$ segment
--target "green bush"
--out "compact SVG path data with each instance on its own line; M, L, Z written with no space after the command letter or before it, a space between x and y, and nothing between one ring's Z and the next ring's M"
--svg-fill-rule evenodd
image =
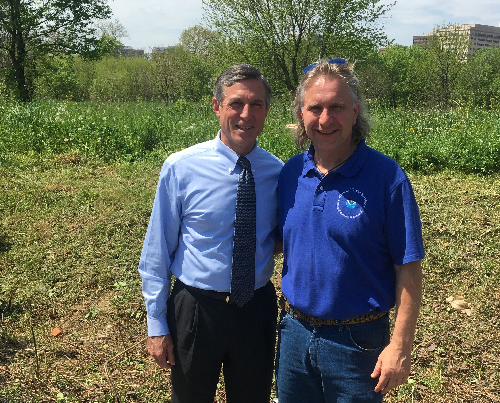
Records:
M99 61L95 65L95 76L91 85L90 94L90 99L96 101L122 101L153 100L154 86L151 74L151 63L147 59L141 58L131 58L121 57L119 58L108 56Z

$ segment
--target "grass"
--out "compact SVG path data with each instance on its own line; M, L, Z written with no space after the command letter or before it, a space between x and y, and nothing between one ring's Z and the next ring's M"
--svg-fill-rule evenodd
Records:
M145 351L146 321L137 266L162 161L169 153L213 136L218 124L208 110L197 117L189 107L167 118L141 116L150 110L141 105L123 104L109 108L123 108L110 127L121 135L126 131L120 126L133 124L125 116L133 114L144 122L133 130L156 125L162 131L169 118L172 133L166 133L161 146L144 153L96 155L92 148L81 149L74 144L69 148L20 149L30 139L27 131L16 145L12 133L8 142L4 125L0 143L8 146L8 153L0 155L0 224L0 402L167 402L170 394L168 373L157 368ZM498 170L486 175L458 169L417 164L420 170L410 169L410 175L420 208L427 255L424 261L424 295L413 354L414 364L409 382L388 395L387 402L500 402L500 286L500 174ZM433 112L394 114L384 119L377 114L371 144L387 153L397 150L400 156L413 155L411 150L422 127L428 127ZM285 160L298 151L282 127L290 121L288 110L276 108L259 143ZM451 307L445 298L461 294L472 306L471 316ZM493 113L483 120L464 117L466 127L472 120L484 127L498 118ZM73 104L75 120L89 105ZM391 149L386 141L391 131L400 141ZM481 131L474 134L470 128L473 143L488 136ZM439 120L434 131L444 141L443 124ZM96 107L86 115L114 114ZM222 379L216 401L225 402ZM273 280L279 289L279 260ZM12 128L21 131L23 125L12 120ZM56 337L50 335L55 327L63 333ZM55 140L47 138L45 144L58 144ZM39 119L47 113L39 109ZM174 124L181 120L190 126ZM191 133L183 131L194 124Z
M426 110L377 110L373 112L372 146L399 162L402 167L407 170L431 173L448 169L468 173L486 173L499 172L500 168L500 112L496 112L477 109L472 111L460 108L453 110L444 111Z
M90 158L97 158L106 162L121 161L133 161L156 158L196 143L211 139L219 127L209 99L196 104L179 101L166 108L162 104L141 102L129 103L85 103L44 101L24 105L0 103L0 165L7 167L16 164L16 155L31 152L36 154L53 155L75 153ZM371 111L373 125L371 145L399 162L405 170L432 173L449 169L460 172L489 174L500 171L500 111L470 110L460 108L446 111L428 110L397 110L375 109ZM285 125L294 122L287 102L275 102L271 109L260 145L286 160L298 151L289 136L284 135Z
M132 103L84 103L47 101L30 103L26 105L10 104L0 104L0 165L10 166L16 163L17 155L32 152L36 154L53 155L76 153L89 158L97 158L106 162L144 160L166 155L191 145L213 138L220 126L212 108L211 100L206 99L196 104L179 101L167 108L161 103L136 102ZM285 104L277 104L271 111L272 116L268 121L266 129L267 137L263 141L264 147L272 142L272 146L281 156L285 157L293 141L283 134L285 124L291 121L291 115Z

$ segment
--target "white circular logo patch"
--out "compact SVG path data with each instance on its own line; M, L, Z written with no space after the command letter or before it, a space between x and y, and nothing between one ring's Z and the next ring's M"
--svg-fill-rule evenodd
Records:
M352 188L340 194L337 203L337 209L339 213L343 216L347 218L357 218L363 213L366 206L367 201L365 197L361 191Z

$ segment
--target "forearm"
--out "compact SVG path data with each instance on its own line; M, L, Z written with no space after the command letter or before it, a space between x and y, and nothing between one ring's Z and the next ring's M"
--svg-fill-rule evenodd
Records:
M406 352L411 351L414 339L415 330L421 301L422 287L422 275L421 260L399 266L395 265L396 275L396 307L395 312L396 316L393 334L391 342Z
M422 283L422 276L421 261L416 261L399 266L395 265L396 275L396 317L394 329L390 343L382 352L379 356L377 363L371 376L380 379L375 388L375 392L379 392L386 393L393 388L405 383L410 373L412 347L421 299Z

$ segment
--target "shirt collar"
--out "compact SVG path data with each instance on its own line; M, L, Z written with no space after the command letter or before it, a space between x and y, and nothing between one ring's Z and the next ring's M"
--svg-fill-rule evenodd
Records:
M304 158L303 162L303 167L302 176L304 177L308 175L308 173L312 171L313 176L315 174L314 172L316 168L315 166L314 157L314 147L312 143L311 144L308 150L303 154Z
M219 131L215 140L215 149L217 154L220 158L225 168L232 172L235 170L239 155L223 143L221 139L221 131ZM253 164L256 160L257 156L257 140L254 147L250 153L245 156L249 161L252 165L252 169L254 171Z
M366 145L365 140L362 140L354 152L348 160L339 168L334 172L342 175L346 177L352 177L360 170L364 163L367 157L368 150L368 146ZM303 177L307 176L312 170L315 175L316 168L314 160L314 147L312 143L307 152L304 153L304 161L302 173Z

